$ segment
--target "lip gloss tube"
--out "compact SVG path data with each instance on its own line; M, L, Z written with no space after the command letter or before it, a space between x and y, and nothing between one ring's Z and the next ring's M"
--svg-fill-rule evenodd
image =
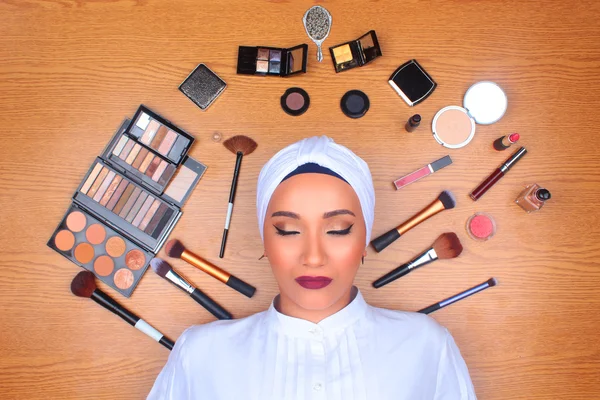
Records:
M469 194L472 200L476 201L501 179L512 166L524 156L527 152L526 147L522 147L511 155L507 161L498 168L477 187Z

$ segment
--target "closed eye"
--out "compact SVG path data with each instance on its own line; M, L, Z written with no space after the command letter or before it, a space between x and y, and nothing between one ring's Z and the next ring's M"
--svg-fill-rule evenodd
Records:
M352 224L347 229L341 230L337 230L329 231L326 233L333 235L345 235L349 234L354 224Z
M295 231L288 231L281 229L274 225L272 226L274 226L276 230L276 234L277 234L281 236L286 236L299 234L301 232Z

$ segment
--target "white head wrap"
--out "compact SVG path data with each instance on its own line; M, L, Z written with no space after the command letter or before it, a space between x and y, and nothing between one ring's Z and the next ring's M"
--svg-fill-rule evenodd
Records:
M264 235L263 228L269 202L275 190L285 177L300 166L309 163L314 163L329 169L344 178L355 191L359 199L366 227L366 245L369 245L374 218L375 200L374 188L370 171L367 163L347 148L334 142L331 138L324 136L314 136L294 143L281 150L264 165L259 175L257 187L257 212L260 234L264 241Z

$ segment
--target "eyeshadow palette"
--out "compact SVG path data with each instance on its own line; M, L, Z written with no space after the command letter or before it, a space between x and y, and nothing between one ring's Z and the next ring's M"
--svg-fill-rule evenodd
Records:
M50 240L49 245L78 265L94 273L101 280L111 286L128 298L147 268L149 261L153 258L153 254L136 245L90 215L84 210L73 204L69 209Z
M49 241L47 245L78 265L95 273L99 278L128 298L147 268L151 259L159 251L182 214L181 208L206 170L204 165L186 155L176 164L171 163L165 168L176 165L166 179L164 170L157 181L162 184L160 190L113 160L116 150L114 143L127 137L127 143L121 147L122 152L132 139L127 134L143 114L150 116L151 121L158 120L145 109L141 115L139 111L133 120L125 120L101 156L94 161L74 195L72 204ZM194 138L184 136L190 145ZM161 120L161 125L170 124L165 120ZM129 151L135 148L136 142Z
M287 49L283 48L263 47L255 47L239 46L238 57L237 74L287 76L299 73L305 73L307 64L307 55L308 45L304 44Z
M125 130L114 137L105 150L103 158L110 160L121 172L132 175L157 191L162 192L189 150L194 140L193 137L145 107L141 106Z
M336 72L340 72L357 67L361 67L370 62L376 58L381 56L382 54L375 31L372 30L356 40L351 41L335 46L329 48Z

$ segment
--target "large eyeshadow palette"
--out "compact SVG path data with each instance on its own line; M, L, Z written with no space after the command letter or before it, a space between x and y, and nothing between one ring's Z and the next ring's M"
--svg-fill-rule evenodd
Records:
M239 74L262 75L281 76L283 77L299 73L305 73L307 64L307 55L308 45L303 44L287 49L283 48L265 47L257 47L239 46L237 72Z
M163 183L164 190L159 190L128 170L124 170L113 160L114 142L121 140L136 121L138 112L133 120L125 120L107 147L103 155L95 160L74 195L72 203L47 245L78 265L93 272L100 279L128 298L148 267L151 259L160 249L182 214L181 208L206 170L204 165L186 155L178 161L178 166ZM171 129L177 133L177 128L163 119ZM144 114L149 115L146 108Z

